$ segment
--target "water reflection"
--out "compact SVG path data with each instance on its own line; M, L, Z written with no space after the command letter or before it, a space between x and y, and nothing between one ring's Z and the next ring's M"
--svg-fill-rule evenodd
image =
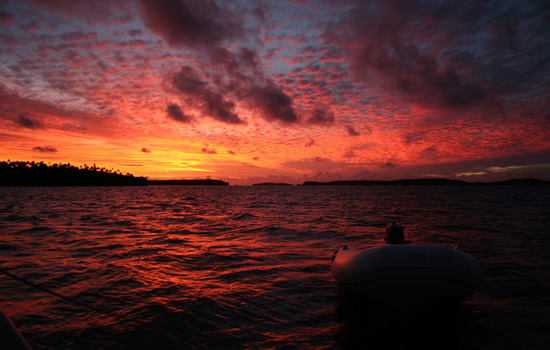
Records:
M548 348L549 303L547 216L550 194L537 188L498 189L418 188L265 188L231 187L223 188L155 187L143 188L0 188L0 267L83 303L108 311L107 315L55 298L7 278L0 278L1 309L16 323L33 347L41 349L80 348L178 348L193 349L216 348L330 348L480 348ZM453 304L418 310L397 310L363 298L337 296L330 270L330 253L343 244L367 247L382 244L385 225L395 220L404 224L408 238L419 244L460 245L464 251L478 258L486 270L486 285L465 304Z

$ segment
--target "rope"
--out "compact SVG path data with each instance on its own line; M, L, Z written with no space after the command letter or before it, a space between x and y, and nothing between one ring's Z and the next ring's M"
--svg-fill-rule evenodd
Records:
M47 288L17 276L5 270L0 268L0 273L1 273L13 279L39 290L56 297L78 305L95 312L105 315L117 318L123 321L132 321L138 323L139 326L154 332L160 335L162 335L157 329L144 324L142 324L128 317L110 312L87 304L70 297L58 293ZM268 340L261 339L255 334L249 334L249 341L257 341L261 342L263 340L268 343L286 343L290 344L295 343L311 343L307 340L295 340L287 341L283 340L267 339ZM227 339L237 339L232 336L225 334L221 334L217 333L215 337L224 337ZM206 337L209 336L208 332L193 332L193 335L198 335Z
M95 312L105 315L114 317L119 319L126 320L130 320L129 318L110 312L88 304L84 303L72 298L58 293L47 288L29 281L23 278L17 276L3 269L0 269L0 273L1 273L13 279L23 283L29 286L49 294L61 299L68 301L72 303L83 307Z

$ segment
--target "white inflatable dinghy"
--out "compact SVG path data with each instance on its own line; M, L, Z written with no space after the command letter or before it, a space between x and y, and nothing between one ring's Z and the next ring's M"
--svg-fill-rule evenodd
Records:
M362 294L387 296L388 295L416 295L424 297L441 297L464 298L473 294L480 285L483 279L483 271L478 261L473 257L459 250L443 246L400 244L382 246L366 249L344 246L335 252L332 258L331 272L338 284L348 290Z

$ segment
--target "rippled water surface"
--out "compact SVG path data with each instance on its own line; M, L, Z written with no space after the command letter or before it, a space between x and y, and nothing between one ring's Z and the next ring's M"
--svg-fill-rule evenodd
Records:
M0 274L0 309L10 316L34 349L156 348L191 349L216 348L408 348L420 345L425 348L550 349L550 228L550 192L548 187L436 187L393 186L341 187L266 187L150 186L146 187L20 188L0 188L0 268L71 299L62 299ZM366 247L381 244L385 225L394 220L404 224L408 238L417 243L456 245L479 259L485 270L485 282L479 291L463 303L414 312L388 310L373 302L340 294L330 274L330 255L342 243Z

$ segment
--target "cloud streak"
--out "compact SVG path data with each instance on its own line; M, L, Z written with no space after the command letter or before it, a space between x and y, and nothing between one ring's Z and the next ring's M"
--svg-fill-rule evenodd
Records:
M57 150L56 148L49 146L40 147L42 146L37 146L32 149L32 150L37 152L46 153L53 153L57 152Z

